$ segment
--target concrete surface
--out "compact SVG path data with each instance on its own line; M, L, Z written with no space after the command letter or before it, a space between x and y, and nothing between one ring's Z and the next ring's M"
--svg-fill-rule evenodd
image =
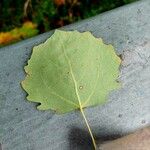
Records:
M90 31L97 37L102 37L106 43L111 43L115 46L117 54L122 54L124 59L123 63L120 69L121 73L119 79L123 85L121 89L113 92L109 95L108 103L102 106L86 109L85 112L94 134L98 140L103 140L118 137L133 131L139 128L150 125L150 12L150 0L141 0L141 1L110 11L89 19L67 26L61 29L68 30ZM46 40L53 32L52 31L10 46L5 47L0 49L0 142L3 150L89 150L93 149L92 148L89 135L85 126L85 124L79 112L74 112L63 115L58 115L51 111L38 111L35 107L37 104L26 101L26 94L20 86L20 82L24 79L25 75L23 68L29 58L30 58L32 47Z

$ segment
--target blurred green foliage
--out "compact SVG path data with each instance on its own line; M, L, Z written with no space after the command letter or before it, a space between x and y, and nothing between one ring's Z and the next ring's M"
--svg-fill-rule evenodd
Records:
M0 5L0 31L8 31L13 28L17 26L21 26L23 22L27 21L31 21L37 24L39 29L40 33L71 23L78 20L93 16L100 13L123 5L137 0L14 0L1 0ZM25 3L28 1L28 4L25 10Z
M26 38L31 37L37 34L38 34L38 32L37 25L32 23L33 22L26 21L20 28L16 27L11 30L8 32L0 32L0 47L7 45L10 43L14 43L15 42Z

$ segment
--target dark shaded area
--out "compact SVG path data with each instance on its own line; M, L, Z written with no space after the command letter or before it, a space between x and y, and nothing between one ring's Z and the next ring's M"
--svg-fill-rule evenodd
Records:
M71 129L69 136L69 140L70 144L69 147L70 145L70 150L94 150L92 143L91 138L89 135L89 133L81 129L75 127Z
M138 0L14 0L16 1L10 0L1 0L0 5L0 31L8 31L16 27L18 27L22 25L24 21L31 21L37 24L39 32L40 33L69 24L79 20L87 18L93 16L102 12L107 11L112 9L132 2L137 1Z
M27 38L32 37L38 34L43 33L50 30L58 28L72 23L89 17L94 16L101 13L124 5L138 0L15 0L17 1L9 0L1 0L0 5L0 47L2 47L16 42Z
M0 150L2 150L2 146L0 142Z
M68 138L69 142L70 150L94 150L94 149L90 135L91 134L87 133L89 132L76 127L73 127L70 131ZM119 134L114 134L114 133L107 135L104 133L105 134L101 133L101 134L98 133L95 135L94 136L97 142L98 143L96 144L101 143L105 141L113 140L118 138L121 137L121 134L117 133Z

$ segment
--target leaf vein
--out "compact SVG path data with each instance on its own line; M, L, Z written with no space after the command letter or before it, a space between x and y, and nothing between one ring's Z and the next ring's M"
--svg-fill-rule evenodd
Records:
M63 48L64 55L68 63L71 75L75 88L76 95L80 106L81 104L81 100L79 95L77 82L75 78L75 76L73 72L72 66L70 60L65 51L64 45Z
M40 72L40 76L42 81L47 88L48 89L53 92L50 92L50 94L51 94L58 97L67 103L71 104L77 107L78 107L78 105L70 101L64 97L58 94L54 91L52 91L53 90L49 88L49 87L42 76Z
M87 99L82 105L84 107L90 100L94 93L97 86L98 81L100 76L100 72L98 68L98 70L96 82L93 89L91 93ZM100 66L100 65L99 64L99 66Z

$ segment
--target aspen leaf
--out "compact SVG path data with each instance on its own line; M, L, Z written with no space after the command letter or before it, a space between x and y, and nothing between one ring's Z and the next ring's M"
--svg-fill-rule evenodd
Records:
M28 94L27 98L29 101L41 103L37 108L40 110L54 110L59 113L65 113L76 109L80 109L82 113L83 117L85 117L83 108L100 104L104 103L106 99L109 92L120 87L120 83L116 82L119 72L120 59L115 53L114 49L111 45L107 45L103 43L102 39L96 38L89 32L81 33L77 31L64 31L56 30L52 36L44 43L34 47L31 58L28 62L28 66L25 66L25 71L27 75L25 79L22 83L22 86Z

